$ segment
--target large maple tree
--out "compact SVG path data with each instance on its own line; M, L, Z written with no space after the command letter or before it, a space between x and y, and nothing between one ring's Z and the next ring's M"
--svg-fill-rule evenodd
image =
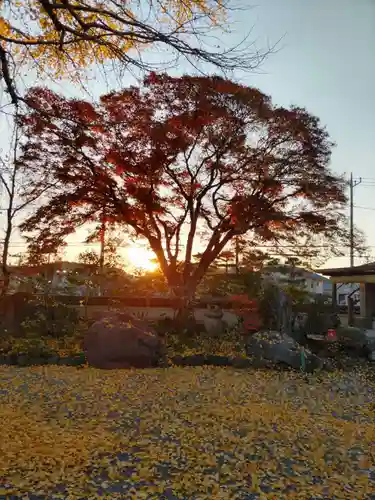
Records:
M347 222L343 212L346 202L344 179L334 174L329 167L332 144L326 131L317 118L299 107L284 108L273 105L269 96L256 89L217 77L190 76L176 77L151 73L144 80L142 87L131 87L102 97L98 103L69 100L44 88L33 88L27 96L32 110L20 119L26 139L21 160L32 190L43 189L47 181L50 185L49 198L22 226L23 231L31 231L36 241L49 245L56 244L78 227L101 219L131 228L137 236L148 241L173 292L190 300L210 265L235 237L244 235L255 245L297 245L311 236L318 237L336 249L347 243ZM198 250L201 254L198 262L193 259Z

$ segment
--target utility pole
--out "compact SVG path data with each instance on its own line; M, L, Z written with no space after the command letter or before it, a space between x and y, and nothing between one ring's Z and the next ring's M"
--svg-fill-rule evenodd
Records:
M354 267L354 213L353 215L354 209L354 188L362 182L362 180L360 177L358 180L354 180L353 177L353 173L351 173L350 178L350 267Z
M104 270L105 247L106 226L105 217L105 211L103 207L101 222L100 233L100 244L99 267L99 279L100 283L99 288L99 295L101 296L103 292Z
M236 274L239 274L239 267L240 267L239 263L240 251L239 238L240 237L236 236L235 243L235 260Z
M104 267L105 247L105 236L106 228L104 220L101 224L100 235L100 246L99 265L100 273L103 273Z

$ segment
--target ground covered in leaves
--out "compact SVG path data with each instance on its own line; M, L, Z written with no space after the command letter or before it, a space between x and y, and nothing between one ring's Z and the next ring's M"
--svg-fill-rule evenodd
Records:
M54 366L21 368L0 365L0 498L72 498L149 498L202 499L206 498L263 499L297 498L302 499L375 499L375 385L365 371L348 373L339 372L307 376L297 373L205 367L123 371L100 371L95 369Z

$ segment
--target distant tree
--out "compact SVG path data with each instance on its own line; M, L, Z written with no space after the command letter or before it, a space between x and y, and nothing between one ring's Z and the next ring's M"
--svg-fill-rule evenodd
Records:
M220 263L221 266L224 266L226 273L228 273L229 267L231 264L233 265L235 257L235 253L230 250L223 250L218 256L216 260L216 262Z
M52 246L49 242L44 241L42 244L40 241L36 241L31 238L27 238L28 244L27 248L23 256L22 260L25 265L34 266L56 262L62 260L63 249L67 244L61 241L55 244L55 241Z
M20 218L25 210L38 200L48 188L47 184L40 190L29 190L27 195L25 195L25 180L22 174L22 168L18 161L19 148L21 139L18 125L13 120L7 123L12 132L8 150L0 150L0 188L2 195L2 208L4 217L3 234L1 249L1 263L2 285L0 288L0 295L4 295L8 292L11 274L9 264L11 241L15 230L20 222Z
M98 252L94 250L86 250L84 251L79 253L78 258L78 262L87 266L89 266L98 271L99 267L100 256Z
M103 227L103 224L99 224L89 235L86 239L84 243L95 243L103 241L103 247L102 251L90 250L86 250L80 253L78 258L79 262L93 266L94 269L99 270L101 266L101 258L103 261L103 267L107 269L124 268L124 263L123 259L119 253L119 248L124 242L124 236L119 236L118 231L115 227L111 226ZM104 230L105 234L100 233Z
M349 242L347 218L344 214L347 200L345 180L332 172L329 167L332 144L326 131L315 116L298 107L287 109L272 105L270 98L258 90L216 77L187 76L176 78L152 73L145 79L143 88L132 87L102 97L99 104L66 99L46 89L35 88L26 97L33 102L33 110L22 118L21 123L28 140L24 147L23 164L25 170L33 173L29 183L58 181L56 189L51 191L49 202L37 210L22 226L23 231L31 231L36 242L48 241L52 230L57 242L77 227L98 219L105 204L107 220L132 229L137 237L147 240L173 293L184 299L186 305L193 298L198 285L216 259L234 239L246 235L257 246L276 245L292 247L312 235L318 234L335 255ZM204 247L198 262L193 259L198 244ZM53 117L45 118L45 110Z
M169 295L170 290L169 289L168 284L163 273L159 270L161 269L157 269L153 271L141 271L138 276L135 277L132 283L131 289L133 293L141 296L158 295Z

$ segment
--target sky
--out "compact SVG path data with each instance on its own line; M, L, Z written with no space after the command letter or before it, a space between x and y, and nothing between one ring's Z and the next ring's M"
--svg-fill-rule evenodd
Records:
M270 95L276 104L287 106L294 104L303 107L320 118L336 145L332 157L332 169L338 173L353 174L357 179L362 178L362 183L355 188L354 205L354 221L365 233L375 261L375 234L373 221L375 216L375 161L373 144L375 137L375 0L317 0L308 2L299 0L258 0L257 5L250 0L242 0L241 6L250 9L231 13L230 32L221 37L222 45L229 47L241 41L252 28L251 38L260 50L276 44L276 48L257 71L247 74L236 73L235 77L243 83L260 88L264 92ZM62 82L53 88L73 97L82 95L81 90L66 83ZM80 232L70 242L67 257L72 258L82 249ZM101 79L96 75L91 85L92 95L97 96L108 91ZM349 266L349 249L345 256L329 260L324 266ZM174 70L174 74L191 72L191 67L186 62ZM20 237L15 235L12 249L14 253L21 250ZM135 80L128 75L122 81L124 87ZM108 85L118 89L118 83L114 78ZM150 58L160 58L160 53L154 52ZM0 133L4 132L4 124L0 125ZM355 263L360 264L361 260L357 259Z

